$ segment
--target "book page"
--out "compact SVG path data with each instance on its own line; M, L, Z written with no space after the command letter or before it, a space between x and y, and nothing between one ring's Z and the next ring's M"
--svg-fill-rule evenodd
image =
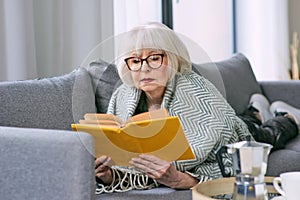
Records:
M154 119L165 118L169 116L167 110L165 109L159 109L157 110L151 111L138 114L138 115L133 116L126 121L126 124L131 122L135 122L140 121Z
M79 123L86 124L91 124L108 125L114 125L120 127L122 126L123 122L120 118L112 114L94 113L86 113L83 120L79 120Z
M82 124L86 124L106 126L110 126L118 128L122 127L120 126L122 125L118 122L113 120L99 120L95 119L97 120L79 120L79 123Z
M94 113L86 113L83 120L79 120L80 125L81 124L95 124L109 126L114 126L123 127L127 124L133 122L148 120L168 117L168 113L166 109L160 109L158 110L141 113L130 118L125 122L124 122L118 117L112 114Z

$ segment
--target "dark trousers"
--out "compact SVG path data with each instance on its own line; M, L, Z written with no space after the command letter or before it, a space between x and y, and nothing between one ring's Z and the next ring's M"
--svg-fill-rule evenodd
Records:
M294 120L290 119L291 118L284 117L282 113L279 113L274 117L263 123L255 116L254 112L259 111L250 105L244 112L243 114L238 116L247 124L249 130L257 142L261 142L271 144L273 147L271 151L273 151L284 148L287 142L291 139L297 136L298 132L298 127Z

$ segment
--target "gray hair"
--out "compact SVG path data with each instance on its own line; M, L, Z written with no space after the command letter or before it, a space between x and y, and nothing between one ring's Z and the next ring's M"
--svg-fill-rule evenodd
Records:
M130 31L123 34L121 38L120 45L118 51L117 63L118 72L123 82L130 86L134 86L130 71L129 71L124 60L133 51L139 52L143 49L150 49L164 51L168 59L168 70L169 80L173 79L176 74L183 74L191 71L192 67L189 53L185 45L175 32L163 24L156 22L152 22L144 25L137 26Z

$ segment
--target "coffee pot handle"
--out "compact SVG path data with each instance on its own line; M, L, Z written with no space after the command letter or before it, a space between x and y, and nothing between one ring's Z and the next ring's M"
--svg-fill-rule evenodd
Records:
M225 168L223 162L223 154L227 153L227 146L223 146L217 151L216 155L217 161L223 177L230 177L231 175L230 171L229 173L227 173L225 172Z

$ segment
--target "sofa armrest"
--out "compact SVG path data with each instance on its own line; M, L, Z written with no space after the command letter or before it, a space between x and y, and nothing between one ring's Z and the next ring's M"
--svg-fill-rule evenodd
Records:
M13 199L17 200L26 199L49 199L53 200L82 199L95 199L95 179L94 170L93 141L92 136L86 133L79 132L42 129L16 128L0 126L0 186L1 199Z
M270 102L273 102L279 100L283 101L295 107L300 108L300 81L296 80L290 80L286 81L260 81L259 83L261 87L263 94L267 97Z

